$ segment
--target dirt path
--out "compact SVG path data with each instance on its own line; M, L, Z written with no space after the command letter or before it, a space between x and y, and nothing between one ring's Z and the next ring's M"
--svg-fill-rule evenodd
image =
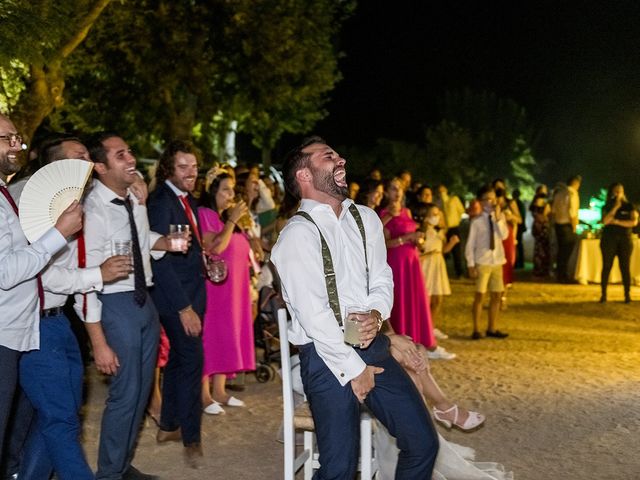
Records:
M508 310L503 315L500 327L512 335L506 340L467 341L470 331L469 309L473 288L468 281L459 281L452 284L454 295L445 301L446 317L439 327L452 337L442 344L460 356L451 362L433 362L433 373L447 394L467 407L481 411L489 417L485 427L475 433L443 432L449 440L476 448L478 461L499 461L515 473L516 480L634 480L640 478L640 351L640 288L634 287L632 293L635 303L623 305L620 285L611 287L609 304L596 304L599 295L597 286L562 285L519 282L510 294ZM282 447L275 439L281 418L280 381L259 384L249 375L247 390L241 396L250 407L243 409L227 409L227 415L203 418L205 468L198 471L184 469L179 444L156 446L154 425L148 421L142 433L134 464L143 471L158 474L164 479L250 479L273 480L282 478ZM90 395L84 427L85 446L91 464L95 466L99 420L106 388L96 373L90 376Z

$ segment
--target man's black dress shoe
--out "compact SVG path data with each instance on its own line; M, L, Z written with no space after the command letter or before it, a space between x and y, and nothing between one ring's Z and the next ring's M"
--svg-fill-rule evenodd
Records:
M509 336L509 334L498 330L493 331L487 330L486 332L486 336L494 338L503 339Z
M131 465L128 470L123 474L123 480L160 480L159 476L148 474L141 472Z

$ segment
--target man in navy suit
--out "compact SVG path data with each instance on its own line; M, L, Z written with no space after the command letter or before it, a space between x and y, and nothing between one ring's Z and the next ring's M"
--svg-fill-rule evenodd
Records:
M148 208L150 225L153 231L163 234L169 233L169 224L191 224L192 241L187 253L169 253L159 260L152 262L155 286L150 292L160 314L160 319L170 341L171 348L168 362L164 370L162 410L157 442L183 441L187 465L193 468L199 468L202 455L201 440L201 392L203 353L201 337L202 323L206 301L204 269L195 201L191 194L195 187L198 171L198 163L195 146L187 142L175 141L168 144L159 161L156 175L157 187L150 195Z

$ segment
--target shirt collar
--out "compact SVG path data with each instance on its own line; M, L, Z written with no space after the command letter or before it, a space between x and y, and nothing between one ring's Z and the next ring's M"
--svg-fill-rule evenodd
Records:
M100 198L105 204L111 203L111 201L115 198L122 200L124 200L124 198L118 195L112 190L101 182L99 179L95 179L92 188ZM127 196L129 196L129 192L127 192ZM136 203L135 201L131 203Z
M166 179L165 184L173 191L176 196L181 197L187 197L189 192L185 192L177 188L170 180Z
M333 210L330 205L325 203L319 202L315 200L305 198L301 200L300 206L300 210L307 212L311 212L316 210L330 212L335 215ZM342 211L340 215L341 219L354 201L349 198L346 198L342 203Z

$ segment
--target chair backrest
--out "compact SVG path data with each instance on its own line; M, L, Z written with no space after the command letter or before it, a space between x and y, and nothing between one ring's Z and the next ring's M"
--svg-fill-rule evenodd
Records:
M283 404L283 424L284 446L284 476L285 480L294 480L296 468L296 449L294 419L294 400L292 380L290 351L288 337L288 329L287 312L285 308L281 308L277 310L281 355L281 360Z
M293 425L294 401L293 393L291 367L291 362L288 335L288 327L287 312L285 308L281 308L277 312L281 353L283 392L285 423L287 422L287 417L290 417L292 427Z
M304 479L311 479L314 469L319 467L317 456L314 452L313 432L306 430L305 435L305 442L303 451L296 457L296 434L294 420L295 410L293 384L292 367L288 337L288 321L286 308L281 308L277 310L281 355L283 394L284 463L284 480L295 480L295 473L304 465L305 469ZM374 478L378 470L377 460L373 457L372 446L372 418L367 412L362 412L360 426L361 435L360 464L361 479L368 480Z

